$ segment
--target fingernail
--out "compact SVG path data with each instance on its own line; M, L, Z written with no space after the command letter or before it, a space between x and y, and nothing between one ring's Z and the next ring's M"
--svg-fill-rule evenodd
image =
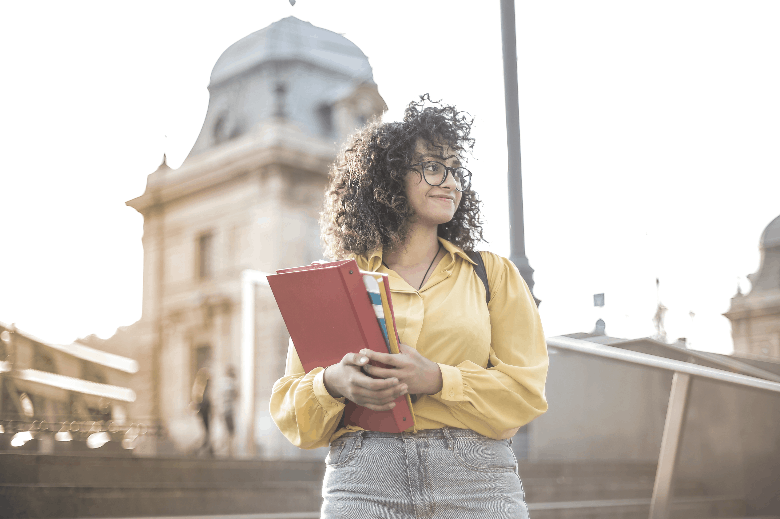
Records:
M361 357L359 361L359 362L364 363L368 361L367 357Z
M407 390L405 387L401 392L401 396L405 395L407 394Z
M395 407L396 403L395 405L395 402L391 402L393 403L390 403L390 407L391 409Z

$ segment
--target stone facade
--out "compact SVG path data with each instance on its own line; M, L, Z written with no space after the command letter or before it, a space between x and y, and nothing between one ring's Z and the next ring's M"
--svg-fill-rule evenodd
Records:
M219 382L228 366L241 366L241 272L247 269L265 272L309 263L322 257L317 220L327 179L327 171L346 135L369 119L380 115L387 108L372 80L370 64L359 48L341 36L290 17L248 36L230 47L216 63L209 88L211 97L203 128L190 154L181 167L173 170L164 162L148 178L145 193L126 203L144 216L143 318L123 332L137 338L133 357L140 361L138 414L164 424L172 447L185 452L196 446L201 427L190 405L190 394L197 369L207 366L217 379L211 390L218 398ZM306 457L306 453L290 446L273 425L267 412L272 383L283 374L289 337L269 288L258 287L255 298L255 452L262 457ZM218 440L224 427L218 418L213 423Z
M748 276L753 288L748 294L737 293L732 299L730 309L724 315L731 321L735 355L765 360L780 361L780 215L765 228L760 241L761 263L758 271Z

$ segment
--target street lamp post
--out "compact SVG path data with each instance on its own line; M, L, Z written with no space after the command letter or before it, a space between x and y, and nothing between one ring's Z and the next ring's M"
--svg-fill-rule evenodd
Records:
M505 106L507 133L508 161L508 191L510 234L510 259L517 267L521 275L533 293L533 271L526 256L524 238L524 223L521 166L518 89L515 14L514 0L501 0L501 20L504 76ZM535 298L538 304L539 300Z

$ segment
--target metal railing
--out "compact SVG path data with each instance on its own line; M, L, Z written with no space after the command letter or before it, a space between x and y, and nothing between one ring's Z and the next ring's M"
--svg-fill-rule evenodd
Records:
M733 373L722 370L642 353L565 337L554 337L546 339L548 346L561 349L674 372L667 411L650 508L650 519L668 519L670 514L672 480L680 444L681 431L685 416L691 379L694 376L711 379L736 385L780 393L780 383L751 376Z

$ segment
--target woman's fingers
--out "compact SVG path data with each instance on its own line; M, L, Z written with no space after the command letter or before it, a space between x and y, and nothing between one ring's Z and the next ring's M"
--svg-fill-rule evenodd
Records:
M393 387L399 384L400 382L398 378L394 376L390 376L387 378L373 378L369 376L362 371L357 370L353 372L350 382L355 385L368 390L375 391L379 391Z
M379 379L373 379L360 373L355 373L351 380L351 388L352 396L351 400L361 405L383 405L388 404L407 392L408 388L406 384L400 383L397 378Z
M405 384L399 384L399 385L383 390L374 391L359 387L354 388L353 395L371 403L379 403L383 404L394 400L400 396L404 395L409 390Z
M363 367L363 371L368 374L379 379L388 379L392 377L396 377L402 375L397 368L393 369L384 368L376 366L370 365L366 365Z
M345 393L349 399L360 405L376 411L385 411L394 408L394 400L408 392L408 386L400 382L397 377L393 376L393 370L368 365L368 361L375 360L386 363L390 354L383 354L363 349L360 353L350 353L345 355L340 363L345 366L349 366L350 375L347 379L347 387ZM373 378L365 374L363 370L379 378Z
M414 353L417 353L417 350L403 343L402 342L399 346L399 351L404 354L411 355Z
M363 356L366 357L371 361L380 362L384 364L396 367L402 367L408 363L408 357L396 354L382 353L368 349L364 349L359 353Z
M362 353L348 353L342 358L341 363L343 364L356 366L361 367L365 365L370 360L367 356Z
M375 395L382 398L392 395L394 399L408 390L407 385L400 382L397 378L379 379L374 379L360 373L355 375L352 380L354 388L353 392L363 395Z

